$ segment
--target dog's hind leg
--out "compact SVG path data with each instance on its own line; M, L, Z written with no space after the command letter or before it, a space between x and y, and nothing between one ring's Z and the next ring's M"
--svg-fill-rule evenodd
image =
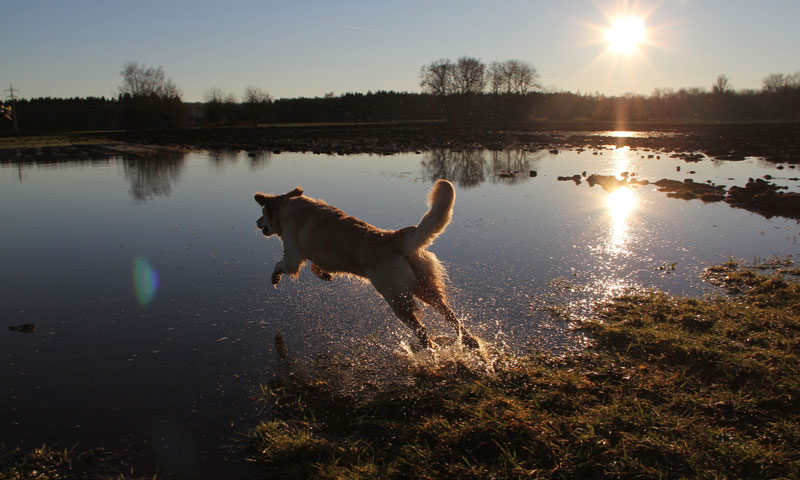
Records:
M332 281L334 276L330 273L323 270L316 264L312 263L310 267L311 271L320 279L326 281Z
M387 291L383 291L377 285L376 288L387 301L395 315L407 326L412 330L419 340L423 347L434 348L435 344L430 339L424 326L416 315L417 307L412 295L404 294L394 294Z
M396 316L413 331L423 346L429 348L434 348L434 344L430 339L424 326L418 318L416 313L417 307L412 297L407 295L401 295L387 300Z
M426 299L426 303L428 303L434 307L451 325L453 325L461 339L462 344L470 348L480 348L477 339L471 335L449 306L444 298L438 295L436 298L432 298Z
M415 276L414 272L407 260L402 257L396 257L372 270L368 271L366 276L380 295L388 302L394 313L401 321L411 329L424 347L432 348L436 345L429 338L426 329L417 316L416 312L418 308L412 292Z

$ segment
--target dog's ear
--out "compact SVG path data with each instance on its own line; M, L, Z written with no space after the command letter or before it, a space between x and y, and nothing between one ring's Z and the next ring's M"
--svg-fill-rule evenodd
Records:
M290 197L289 198L301 196L303 193L303 189L300 187L296 187L295 189L284 195L288 197Z
M254 197L256 202L260 205L263 206L267 203L267 198L263 193L257 192Z

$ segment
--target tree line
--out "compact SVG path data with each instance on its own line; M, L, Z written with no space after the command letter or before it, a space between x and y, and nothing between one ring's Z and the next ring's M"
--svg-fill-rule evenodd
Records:
M423 66L419 72L421 92L382 91L362 93L327 94L323 97L274 99L261 88L247 87L240 99L218 87L211 87L205 93L203 102L185 103L180 90L161 68L130 62L121 71L122 81L116 97L50 98L18 99L12 116L16 114L21 131L95 130L110 129L163 129L205 126L319 122L375 122L433 120L473 124L495 124L550 120L642 121L735 121L800 120L800 72L792 74L774 73L764 77L760 90L736 90L726 75L719 75L710 88L656 89L649 95L630 94L619 96L542 90L536 68L520 60L495 61L487 64L473 57L461 57L456 60L440 59ZM11 131L12 124L6 110L0 119L0 131Z

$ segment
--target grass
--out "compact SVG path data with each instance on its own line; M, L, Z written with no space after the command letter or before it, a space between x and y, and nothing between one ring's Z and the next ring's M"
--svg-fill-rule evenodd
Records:
M65 132L54 134L42 134L11 136L0 136L0 150L22 148L61 147L80 145L91 145L111 143L111 141L103 137L103 135L111 132Z
M411 370L405 382L385 381L368 389L340 388L331 373L295 371L265 387L264 400L270 407L271 415L250 434L253 457L269 478L592 478L800 478L800 288L797 269L786 262L747 268L734 261L707 269L707 278L729 292L705 299L675 298L657 291L626 295L599 306L593 319L577 326L595 340L591 349L559 357L537 352L520 359L501 355L490 376L457 360Z
M59 450L43 446L26 453L16 450L8 452L3 450L0 454L0 464L2 468L0 472L0 480L17 480L30 479L45 480L65 478L64 474L72 470L72 453L68 450Z
M25 452L18 449L10 450L0 445L0 480L74 480L90 478L105 479L146 479L157 480L158 476L143 477L134 475L133 469L129 467L120 459L118 454L107 452L103 449L81 450L76 448L64 449L53 448L47 445Z

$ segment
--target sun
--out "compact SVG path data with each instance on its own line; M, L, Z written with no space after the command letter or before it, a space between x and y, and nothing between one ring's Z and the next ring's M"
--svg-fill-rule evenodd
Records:
M611 25L606 31L606 39L609 44L609 49L613 52L619 54L631 54L637 51L639 45L645 41L646 28L644 22L640 17L634 15L630 15L626 17L619 17L612 21Z

